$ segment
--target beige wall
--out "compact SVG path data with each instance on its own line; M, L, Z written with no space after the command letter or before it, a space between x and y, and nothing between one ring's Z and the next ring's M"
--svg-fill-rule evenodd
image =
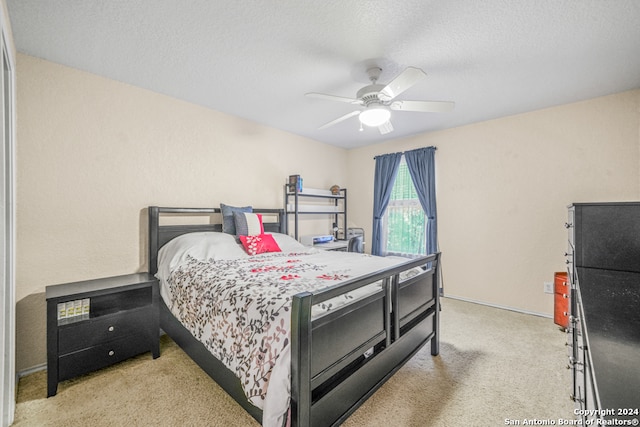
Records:
M29 56L17 55L17 121L18 137L17 158L17 275L16 296L18 315L17 371L45 363L44 289L46 285L146 270L146 209L148 205L210 207L223 203L272 208L283 207L283 184L289 174L302 174L306 186L324 188L346 181L346 151L144 90Z
M18 131L17 222L17 367L19 371L45 363L44 287L50 284L146 270L146 206L153 204L181 206L215 206L221 202L269 207L282 207L282 185L289 174L300 173L309 187L327 188L336 183L349 188L349 224L364 227L370 240L374 155L432 145L439 147L436 156L440 246L443 256L445 294L546 315L552 314L552 297L542 292L543 282L552 280L554 271L564 270L566 206L573 201L640 200L640 90L346 151L127 85L24 55L18 55L17 72Z
M566 230L566 206L573 202L628 200L640 200L640 90L624 93L418 136L354 150L348 151L350 206L350 220L366 228L367 236L371 236L371 214L375 155L437 145L436 157L439 242L442 253L445 294L525 311L550 315L553 309L553 297L543 293L543 282L553 280L553 272L565 270Z

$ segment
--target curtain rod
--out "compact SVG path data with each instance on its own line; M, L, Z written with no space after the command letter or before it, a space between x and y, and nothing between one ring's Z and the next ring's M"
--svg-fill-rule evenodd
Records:
M437 147L435 146L430 146L428 147L424 147L411 150L404 151L399 153L400 154L404 155L406 152L419 150L428 148L432 148L435 150L437 150ZM388 154L392 154L393 153L389 153L381 155L377 156L374 156L374 160L378 157L383 156Z

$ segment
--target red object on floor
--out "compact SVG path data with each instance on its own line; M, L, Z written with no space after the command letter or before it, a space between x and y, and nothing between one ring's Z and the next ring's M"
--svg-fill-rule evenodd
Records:
M570 289L568 281L568 276L566 272L556 272L554 275L554 323L564 328L568 328L569 306L569 301Z

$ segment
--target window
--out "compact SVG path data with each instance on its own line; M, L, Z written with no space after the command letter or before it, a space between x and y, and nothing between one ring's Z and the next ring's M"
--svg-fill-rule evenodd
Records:
M426 254L426 225L427 219L419 201L404 158L400 164L388 206L383 219L383 234L382 238L384 254L410 257L414 257Z

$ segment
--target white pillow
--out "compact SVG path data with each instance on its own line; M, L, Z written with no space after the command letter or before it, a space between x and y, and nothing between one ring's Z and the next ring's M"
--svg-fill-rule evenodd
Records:
M226 233L218 232L198 232L194 233L188 233L177 237L168 242L159 250L158 257L158 271L157 276L161 281L169 278L170 272L182 263L186 261L188 255L194 258L202 260L218 260L244 258L249 257L246 253L236 241L235 236Z
M292 237L288 235L279 233L270 233L280 248L282 252L286 253L289 252L308 252L311 248L303 245Z

